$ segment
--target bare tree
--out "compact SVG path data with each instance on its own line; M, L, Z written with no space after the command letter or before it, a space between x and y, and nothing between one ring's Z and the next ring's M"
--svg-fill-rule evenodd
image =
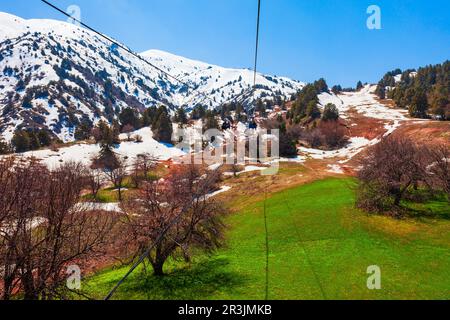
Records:
M123 133L127 135L127 141L130 142L132 141L132 135L134 131L134 127L132 125L128 124L123 127L122 132Z
M133 172L131 177L134 184L136 188L139 188L142 181L148 181L151 177L151 172L156 168L157 164L157 158L152 156L149 154L142 154L137 156L133 163L132 168Z
M100 212L88 212L84 206L79 205L80 197L84 184L84 180L82 166L78 164L67 164L51 171L31 159L21 163L15 162L9 169L13 173L9 180L2 177L0 184L7 183L10 187L2 197L10 204L8 209L10 213L7 223L3 223L0 234L0 260L4 270L4 275L2 279L2 299L9 299L17 292L23 292L23 298L32 300L41 299L47 300L58 298L64 288L67 267L75 263L82 266L84 262L100 251L105 242L115 220L113 215Z
M334 148L342 146L348 142L348 137L346 136L347 132L346 128L339 123L339 121L322 121L319 125L319 129L323 137L323 144L329 148Z
M426 156L428 161L427 164L428 180L431 186L435 189L444 191L448 196L450 202L450 149L445 145L438 145L436 146L432 146L427 148L427 154Z
M102 170L108 179L113 185L118 192L119 201L122 201L122 196L123 182L127 175L127 168L126 161L117 155L109 146L104 144L100 152L97 156L92 159L91 169L96 170Z
M151 252L148 259L153 268L155 276L164 276L163 267L169 257L176 259L183 258L188 262L194 252L193 248L202 249L210 252L219 247L221 243L224 226L220 218L225 212L220 203L209 197L210 193L216 190L216 184L219 178L218 173L205 171L193 166L184 166L174 171L165 179L155 182L145 181L137 195L123 203L123 209L127 214L127 221L123 230L126 236L125 245L121 246L126 253L135 252L135 257L140 255L154 243L156 247ZM161 240L155 243L162 234L163 236ZM161 233L167 229L167 233Z

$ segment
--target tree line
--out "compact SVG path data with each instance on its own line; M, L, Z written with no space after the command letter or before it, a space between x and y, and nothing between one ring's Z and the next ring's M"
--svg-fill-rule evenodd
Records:
M416 71L411 69L404 71L398 69L387 73L380 81L377 86L376 93L380 99L392 99L398 107L407 109L412 117L421 118L426 118L433 116L441 120L450 120L450 61L447 61L442 64L432 65L420 68ZM396 77L400 79L396 82Z
M286 116L280 115L277 118L265 121L264 126L269 129L280 129L280 155L283 157L294 157L298 155L297 145L301 144L307 147L321 149L333 149L341 147L346 144L348 140L346 127L340 121L340 116L338 108L333 104L328 104L324 106L323 111L319 106L319 95L328 91L328 85L324 79L320 79L314 83L308 84L291 99L291 108L287 111ZM286 103L283 108L287 109Z

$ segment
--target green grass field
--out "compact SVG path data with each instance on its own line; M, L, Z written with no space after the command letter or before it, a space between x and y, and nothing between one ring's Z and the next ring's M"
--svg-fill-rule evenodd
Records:
M264 211L264 200L249 204L242 210L227 218L229 229L227 236L227 247L211 257L203 256L198 258L190 265L169 262L166 269L170 276L162 278L156 278L139 270L120 288L115 299L266 299L266 290L270 299L450 299L450 221L448 217L449 205L433 203L432 208L440 210L436 216L399 220L378 216L369 216L354 208L353 179L328 179L278 193L269 197L266 203L266 210L269 241L268 272L266 272L266 245ZM84 282L84 290L97 298L104 296L128 269L120 268L102 272ZM380 266L382 273L382 290L372 291L367 289L367 268L372 265Z

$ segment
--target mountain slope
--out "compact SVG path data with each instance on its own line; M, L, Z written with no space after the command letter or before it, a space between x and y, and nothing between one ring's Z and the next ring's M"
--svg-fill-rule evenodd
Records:
M257 98L269 98L278 95L288 97L302 87L303 83L285 78L265 76L259 73L257 78L258 88L251 97L248 93L253 83L253 71L242 69L228 69L154 50L143 53L144 57L157 66L182 80L195 90L189 88L88 30L63 22L51 20L26 20L4 13L0 13L0 133L9 141L17 128L47 128L63 141L71 141L76 127L83 122L94 123L102 119L113 120L122 109L128 106L140 110L155 105L165 104L172 112L178 107L191 108L198 104L202 104L210 108L215 108L239 96L239 101L249 108Z

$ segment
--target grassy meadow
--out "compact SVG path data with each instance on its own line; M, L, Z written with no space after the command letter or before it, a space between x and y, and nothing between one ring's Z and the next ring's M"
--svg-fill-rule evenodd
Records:
M170 262L165 266L168 276L161 278L153 277L150 268L147 274L143 268L134 273L118 291L114 299L226 299L286 299L290 300L305 299L450 299L450 210L446 199L438 199L425 205L412 205L417 216L398 220L386 217L366 214L354 208L354 180L347 178L328 178L269 195L266 202L262 199L255 201L244 201L244 206L238 197L233 202L237 209L226 220L228 226L226 247L212 256L199 256L190 264ZM83 289L95 298L102 298L126 272L127 268L107 269L83 281ZM382 274L382 290L367 289L367 268L373 265L380 266ZM266 251L265 213L267 218L268 247Z

